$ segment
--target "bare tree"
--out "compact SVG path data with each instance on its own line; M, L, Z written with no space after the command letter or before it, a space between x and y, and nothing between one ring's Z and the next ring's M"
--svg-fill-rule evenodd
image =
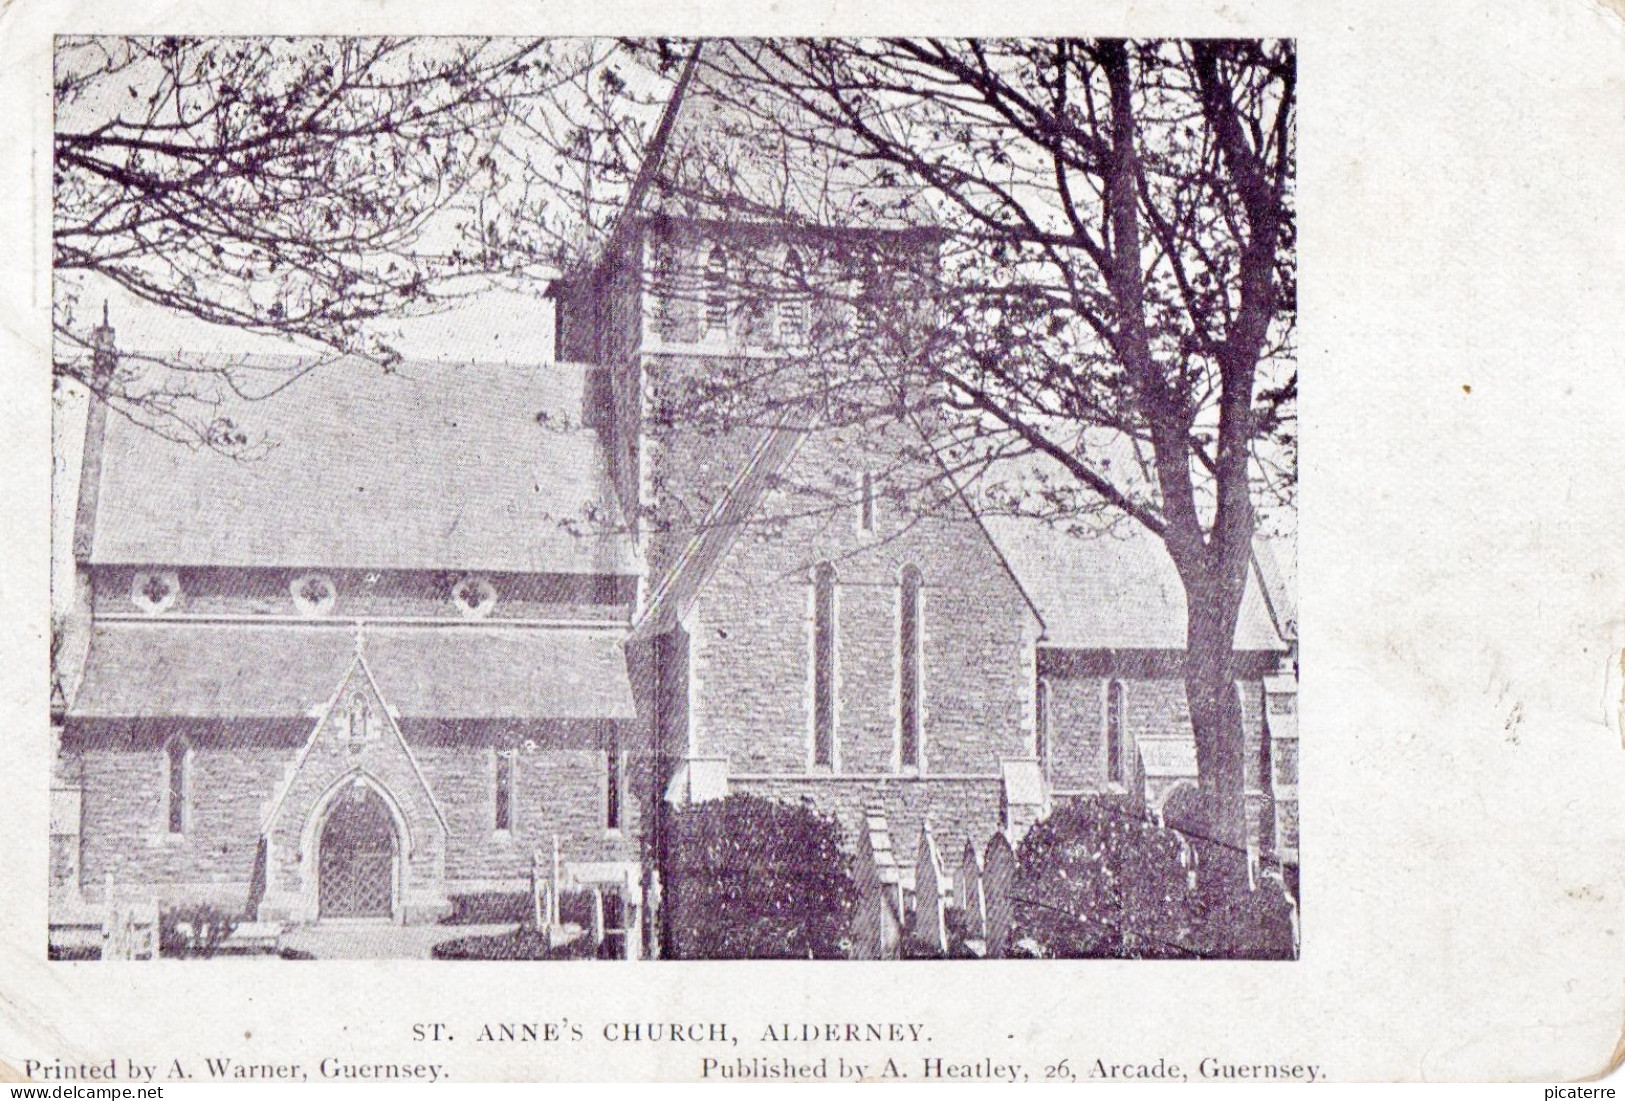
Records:
M722 261L756 308L801 300L833 317L801 357L739 360L700 379L686 424L720 405L729 424L751 419L748 394L762 396L760 415L794 401L815 404L824 423L862 424L906 416L925 429L947 472L997 483L985 502L1067 524L1117 520L1138 525L1163 541L1183 583L1188 611L1185 683L1194 730L1207 834L1222 852L1245 848L1244 742L1232 651L1260 513L1292 501L1295 483L1295 50L1289 41L895 40L712 41L696 54L695 88L711 105L701 136L674 156L662 182L664 209L744 228L792 224L821 246L793 260L781 247L733 247ZM1041 456L1053 475L1000 476L1020 456ZM837 227L884 229L863 243ZM705 272L688 278L703 311ZM921 251L930 252L929 278L921 278Z
M234 426L215 415L223 392L272 393L298 373L183 355L125 356L116 374L95 371L95 330L109 285L153 306L224 326L288 338L316 356L363 354L387 366L398 354L371 322L429 308L459 292L458 276L520 271L547 258L534 242L508 234L504 202L515 195L511 129L558 117L600 69L609 44L572 40L103 38L62 38L56 52L54 165L55 371L89 386L121 412L178 438L229 449L244 442ZM565 184L541 171L533 158L519 169L558 190ZM619 124L598 114L596 133L617 133ZM535 219L546 189L527 208Z

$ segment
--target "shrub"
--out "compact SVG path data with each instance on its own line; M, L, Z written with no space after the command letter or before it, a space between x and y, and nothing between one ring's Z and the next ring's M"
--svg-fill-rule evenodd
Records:
M1013 890L1016 927L1011 942L1030 938L1051 957L1178 958L1192 954L1187 946L1191 899L1178 836L1149 822L1116 799L1093 797L1061 805L1049 818L1029 829L1017 852L1018 869Z
M206 904L192 904L168 908L161 913L159 921L160 955L168 957L212 957L236 928L240 920L238 916L218 907Z
M1194 889L1181 855L1186 849L1176 831L1158 826L1116 799L1093 797L1066 804L1027 833L1018 851L1018 871L1015 884L1015 940L1030 938L1047 957L1288 959L1292 953L1290 906L1279 882L1266 876L1255 891L1240 882L1210 879Z
M920 940L911 932L905 931L899 945L898 954L901 959L979 959L985 956L986 949L985 940L969 937L969 923L964 910L950 905L946 910L947 946L945 950L938 948L935 944Z
M527 893L486 892L457 895L450 897L451 911L439 919L439 924L446 925L529 923L533 922L532 901Z
M531 927L523 927L508 934L466 937L435 944L431 950L431 958L447 960L513 960L586 959L595 956L595 947L588 936L583 935L566 944L552 946L546 936Z
M750 795L735 796L669 812L664 925L667 933L667 954L676 959L835 958L844 957L857 894L839 823L807 806L781 803Z
M84 946L80 945L60 946L52 944L48 948L48 959L52 961L76 961L99 960L101 956L101 948L97 946Z
M593 912L591 892L586 890L572 890L560 892L558 910L560 923L577 925L584 928L591 928Z
M1234 959L1287 959L1293 956L1291 905L1281 881L1271 876L1260 876L1256 889L1220 884L1202 892L1193 910L1196 916L1192 931L1193 948L1203 957Z

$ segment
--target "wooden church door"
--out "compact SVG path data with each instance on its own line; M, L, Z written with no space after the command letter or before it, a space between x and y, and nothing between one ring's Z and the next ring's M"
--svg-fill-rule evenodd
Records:
M322 829L320 843L319 917L324 919L393 918L395 910L396 862L396 839L389 813L378 793L359 784L337 798Z

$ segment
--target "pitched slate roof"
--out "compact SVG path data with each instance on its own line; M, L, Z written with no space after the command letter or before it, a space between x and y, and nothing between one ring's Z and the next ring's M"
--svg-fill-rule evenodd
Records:
M819 436L822 418L818 412L809 413L787 407L779 423L765 433L731 483L726 486L697 530L656 585L629 638L630 642L644 641L674 628L684 617L715 574L731 547L758 513L768 495L791 466L804 442ZM956 483L954 500L965 516L975 523L1001 559L1003 554ZM911 428L928 449L942 477L952 479L946 462L932 445L928 435L915 423ZM1010 575L1036 619L1042 611L1026 592L1019 577Z
M921 231L935 225L924 184L910 184L864 156L861 144L814 115L798 94L817 102L821 98L807 89L805 75L791 71L768 43L758 40L711 40L697 46L674 92L663 128L651 145L655 169L649 180L649 209L679 216L793 222L814 226ZM726 181L726 191L719 191L718 180ZM645 197L634 192L634 204Z
M355 628L349 625L105 622L96 625L84 675L69 714L81 718L189 717L194 718L301 718L325 703L355 661ZM624 629L529 628L459 625L445 626L369 626L364 629L363 650L380 692L402 718L457 719L547 718L556 719L632 718L635 712L620 639Z
M693 45L645 151L622 210L607 241L582 267L587 267L616 252L628 233L643 221L658 216L713 223L783 226L787 220L802 227L934 235L939 232L922 187L908 188L849 150L837 151L787 139L785 134L818 133L827 141L835 137L779 91L758 66L774 63L760 52L748 57L742 50L763 48L758 44L702 39ZM749 112L738 105L741 97L752 104ZM719 191L717 180L727 180L728 192ZM763 117L775 118L777 125L763 123Z
M1070 649L1184 649L1186 637L1186 605L1182 586L1171 559L1158 539L1138 528L1082 536L1027 518L989 517L983 520L997 546L1039 609L1045 625L1044 645ZM1241 650L1285 651L1254 571L1244 595L1235 646Z
M258 445L245 459L176 444L115 415L108 418L101 478L88 556L92 563L424 569L575 573L633 573L636 561L609 488L605 452L596 430L580 427L584 368L570 364L515 365L405 361L387 373L375 364L349 360L322 366L263 401L229 400L220 409ZM220 361L240 368L245 356ZM277 367L261 355L253 366Z
M1295 538L1261 538L1255 541L1254 561L1264 597L1279 633L1287 641L1296 641L1298 635L1296 592L1296 561Z

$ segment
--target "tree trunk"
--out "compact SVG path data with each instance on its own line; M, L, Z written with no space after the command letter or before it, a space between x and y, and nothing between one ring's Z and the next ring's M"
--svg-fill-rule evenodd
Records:
M1246 786L1245 782L1246 738L1235 673L1234 638L1250 560L1250 547L1241 553L1238 570L1233 562L1214 570L1191 571L1209 576L1187 577L1188 641L1185 668L1185 684L1196 749L1201 821L1179 824L1199 836L1193 839L1199 853L1205 892L1215 894L1245 882L1247 843Z

